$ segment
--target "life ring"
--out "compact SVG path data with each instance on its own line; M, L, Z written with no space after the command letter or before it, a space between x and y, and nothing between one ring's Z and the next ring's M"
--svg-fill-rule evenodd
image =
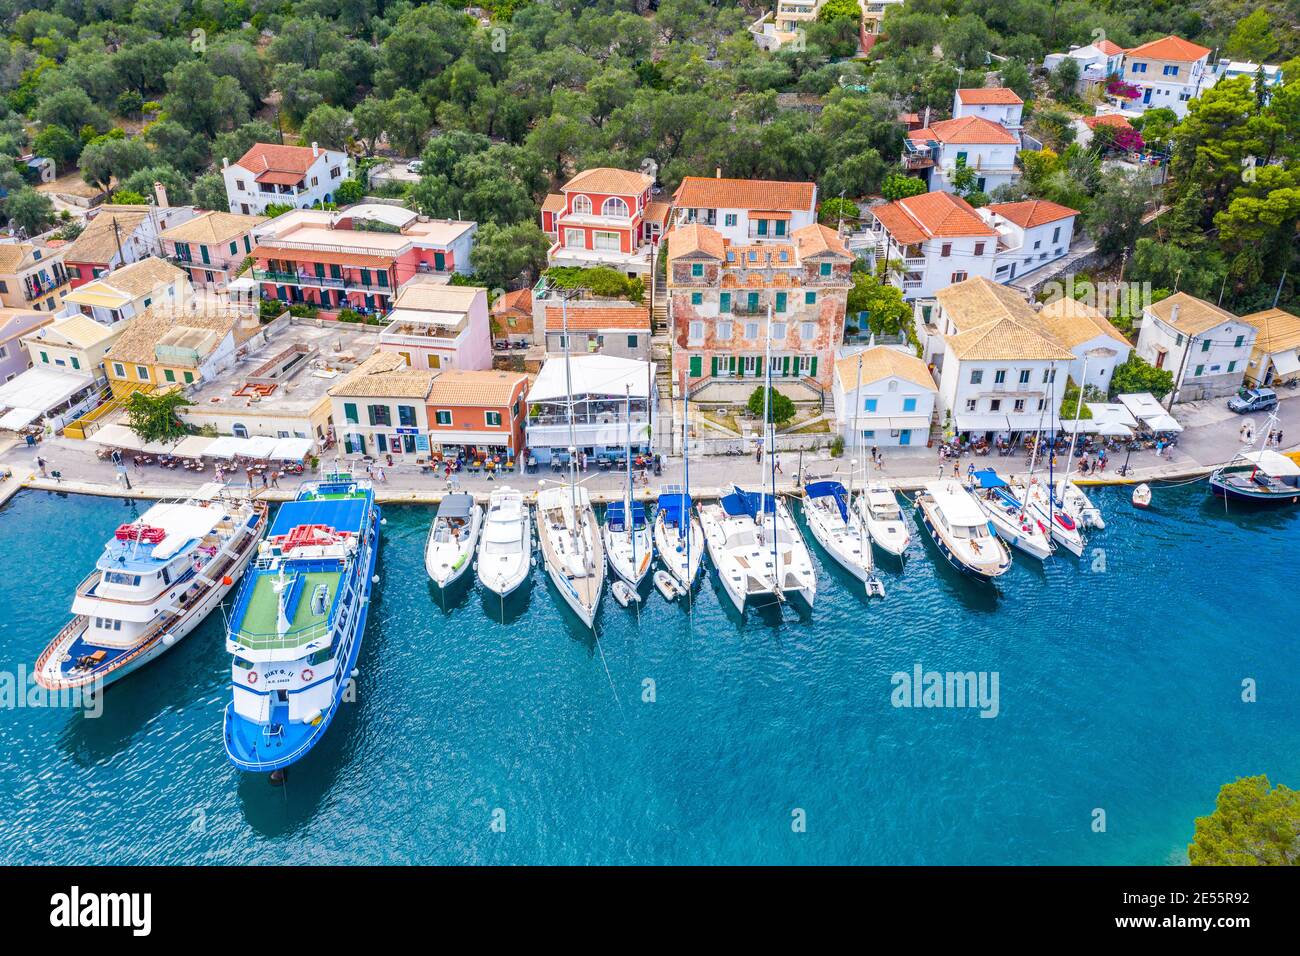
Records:
M307 668L302 671L301 677L304 682L310 682L314 676L313 671L309 668Z
M258 675L255 671L250 671L248 675L247 680L250 685L253 685L257 683Z

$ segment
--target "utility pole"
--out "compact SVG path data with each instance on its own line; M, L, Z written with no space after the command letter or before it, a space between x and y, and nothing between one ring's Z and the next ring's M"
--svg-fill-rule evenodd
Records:
M1126 248L1121 251L1121 268L1119 274L1118 282L1122 285L1124 279L1124 275L1128 254L1128 249Z
M1284 271L1279 281L1272 304L1273 309L1278 308L1278 303L1280 299L1280 295L1286 278L1289 271L1289 265Z
M1193 335L1188 338L1185 349L1173 387L1170 392L1166 404L1166 409L1171 411L1175 396L1180 390L1183 376L1192 347L1197 340L1197 336Z
M118 220L114 217L112 223L119 262L119 267L126 265L121 243L120 234L120 228Z

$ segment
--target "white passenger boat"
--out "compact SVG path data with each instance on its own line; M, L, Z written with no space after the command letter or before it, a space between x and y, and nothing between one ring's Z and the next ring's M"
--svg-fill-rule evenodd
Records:
M698 518L694 516L690 497L680 486L667 486L659 495L654 524L654 538L657 553L661 562L683 591L690 589L698 573L705 548L704 534Z
M73 617L39 656L34 669L36 681L46 689L61 690L93 685L106 686L151 661L185 637L221 602L245 569L266 526L267 504L229 496L219 485L210 485L188 500L156 503L135 521L121 525L107 543L94 571L78 585L72 605Z
M425 555L425 567L429 576L438 587L447 588L461 578L471 565L482 525L483 511L470 494L448 494L439 505L426 542Z
M605 560L598 527L587 489L571 483L567 486L546 487L537 494L538 536L544 565L550 578L568 606L586 626L592 627L603 590L605 570Z
M1011 567L1011 556L1006 544L992 531L987 517L975 498L954 479L926 482L925 490L916 499L922 522L947 562L960 572L978 579L990 580L1005 573Z
M477 578L484 587L503 598L513 592L527 579L531 565L531 521L528 507L521 492L505 486L495 490L490 496L477 556Z
M1045 523L1025 507L1008 489L1008 483L998 475L993 468L974 471L971 475L970 490L989 519L997 535L1012 546L1041 561L1052 555L1053 547L1050 534Z
M888 554L902 558L910 543L910 532L902 510L895 494L884 481L867 482L865 491L854 500L854 508L864 521L872 544Z
M811 607L816 597L816 584L810 555L786 504L767 493L748 492L733 486L733 491L719 502L700 505L699 514L710 556L728 595L737 609L742 612L747 605L781 601L797 594Z
M814 538L841 567L868 586L869 593L884 594L875 575L870 541L864 520L859 513L849 507L849 495L842 483L835 481L813 481L804 487L804 514Z

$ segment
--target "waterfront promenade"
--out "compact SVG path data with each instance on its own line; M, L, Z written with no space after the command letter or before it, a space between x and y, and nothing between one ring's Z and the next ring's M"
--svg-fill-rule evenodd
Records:
M55 437L32 447L12 443L0 452L0 463L11 467L15 478L0 489L0 504L17 485L73 493L149 498L184 496L215 476L211 468L199 474L150 466L129 468L130 491L118 479L112 464L96 458L96 443ZM1178 405L1176 415L1185 427L1177 445L1158 456L1152 451L1134 451L1125 477L1118 474L1125 452L1113 453L1105 473L1081 479L1086 484L1190 479L1204 474L1233 457L1239 449L1242 417L1229 412L1222 401ZM690 462L690 485L694 497L707 498L729 490L732 480L756 488L759 472L753 454L694 458ZM421 474L416 464L382 465L386 481L376 482L376 498L382 502L436 502L450 489L442 475ZM941 462L936 448L884 448L884 475L897 490L913 490L940 474ZM848 483L849 455L833 459L826 449L815 452L784 452L779 455L778 491L793 492L800 464L807 477L831 477ZM492 479L460 473L456 488L484 498L503 483L533 493L545 482L564 481L545 466L536 475L517 473ZM579 477L596 502L614 500L624 495L625 472L587 472ZM1283 451L1300 449L1300 395L1287 391L1279 405L1279 421L1284 433ZM964 455L957 467L964 476L969 464L995 468L1005 476L1026 472L1025 454L1017 453L1007 457ZM662 475L637 484L638 497L654 499L663 485L683 482L684 467L681 457L664 458ZM291 499L304 476L285 476L277 488L256 486L254 490L269 501ZM339 458L339 467L363 475L366 466L359 458ZM42 478L34 465L37 452L46 460L47 477ZM230 479L231 486L247 487L242 473ZM953 461L942 462L945 475L952 475ZM1250 418L1260 430L1265 416L1255 415ZM333 459L322 459L322 469L332 466Z

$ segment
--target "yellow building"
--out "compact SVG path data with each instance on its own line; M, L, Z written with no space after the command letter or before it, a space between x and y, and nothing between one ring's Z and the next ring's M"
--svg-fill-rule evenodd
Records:
M22 340L34 366L45 366L87 373L102 384L105 379L103 358L125 329L125 325L106 326L82 315L73 315L58 319L24 336Z
M1247 366L1245 377L1247 383L1254 386L1279 384L1283 382L1300 380L1300 316L1274 307L1242 317L1241 321L1259 330Z
M104 325L112 325L139 315L152 306L179 303L190 297L193 291L186 272L163 259L150 257L117 269L103 277L81 285L66 295L66 306Z
M117 341L105 356L105 369L113 396L120 398L141 387L167 388L198 383L235 361L237 351L261 331L257 313L216 301L192 301L186 305L164 304L154 305L129 323Z

